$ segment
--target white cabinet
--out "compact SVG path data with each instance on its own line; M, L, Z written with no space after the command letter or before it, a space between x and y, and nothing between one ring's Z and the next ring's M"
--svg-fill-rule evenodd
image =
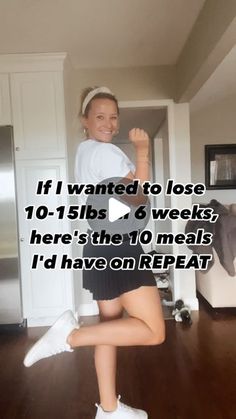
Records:
M55 190L57 181L61 180L66 184L66 169L64 159L51 159L46 160L36 160L16 161L17 196L19 227L22 283L23 311L23 315L28 321L28 325L49 324L66 309L73 308L73 284L72 271L59 269L59 263L63 254L67 254L70 258L71 249L71 245L55 244L30 244L31 231L34 229L41 234L70 233L70 224L64 219L59 221L57 216L49 216L44 219L37 219L34 214L31 220L27 218L24 208L34 205L35 210L40 206L46 206L51 211L55 213L55 209L59 206L63 205L67 206L67 196L64 194L56 195ZM37 269L32 269L33 256L37 254L42 255L44 259L51 258L54 253L56 256L57 262L54 269L47 269L43 266L43 262L39 262ZM51 178L53 187L47 195L36 195L35 193L39 180L46 180Z
M61 254L70 255L72 245L30 245L29 241L32 229L36 229L42 233L70 232L70 226L67 220L60 220L50 217L42 221L35 218L31 220L26 220L24 208L30 205L45 205L53 209L61 205L66 205L67 196L52 194L46 195L35 195L35 189L39 180L53 179L54 184L58 179L68 183L67 174L67 143L65 121L64 76L64 68L66 61L66 54L61 53L53 54L20 54L0 55L0 125L13 125L15 151L19 233L20 257L23 306L23 315L27 320L29 326L38 325L49 325L66 309L74 309L73 271L56 269L45 269L41 263L36 271L31 269L32 259L34 253L42 254L45 259L56 253L59 259Z
M15 146L17 159L46 158L56 158L65 157L66 149L65 119L64 100L62 72L28 72L26 73L19 73L11 74L11 91Z
M9 75L7 74L0 74L0 125L11 125L11 112L10 101L9 80Z

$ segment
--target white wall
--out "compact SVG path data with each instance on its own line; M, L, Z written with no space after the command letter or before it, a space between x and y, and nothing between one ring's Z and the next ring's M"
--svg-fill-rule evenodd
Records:
M75 73L70 63L70 60L67 58L64 65L64 81L65 103L65 118L66 122L67 142L67 150L68 162L67 166L69 182L74 182L73 175L73 167L72 156L74 156L77 143L77 128L78 124L76 120L76 103L77 99L74 87L74 79ZM82 294L82 277L81 272L73 271L74 295L75 308L77 308L80 303L80 297ZM73 240L72 251L72 256L73 258L81 256L81 250L75 245ZM70 205L77 205L76 198L70 195L68 200ZM71 231L78 228L75 222L71 222Z
M195 109L193 105L190 108L190 124L191 146L191 157L192 179L193 183L200 182L205 182L204 144L236 144L236 96L232 95L225 98L215 103L213 95L212 100L207 106ZM200 200L193 197L193 201L209 203L211 199L216 199L223 204L229 204L236 201L236 191L231 189L232 190L207 190L204 196Z
M190 147L190 137L189 114L189 105L187 104L174 104L172 112L169 112L169 131L170 177L177 183L181 183L185 184L191 181ZM181 298L194 310L198 309L198 301L196 297L196 291L195 272L191 268L190 270L175 270L174 287L174 300ZM185 195L175 195L171 194L171 206L178 209L191 208L192 202L192 197ZM172 231L174 234L183 233L185 229L186 221L181 219L172 221ZM173 248L173 254L177 256L179 254L185 254L190 256L193 253L188 249L186 245L180 246L174 243Z

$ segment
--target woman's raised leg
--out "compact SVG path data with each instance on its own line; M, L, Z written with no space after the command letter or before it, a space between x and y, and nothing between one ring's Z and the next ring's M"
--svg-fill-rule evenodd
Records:
M78 330L74 329L67 338L67 341L72 348L80 346L103 345L125 346L142 345L156 345L162 343L165 338L165 328L161 304L158 290L156 286L142 286L137 289L124 293L119 297L122 305L130 316L129 318L119 319L93 325L82 327Z

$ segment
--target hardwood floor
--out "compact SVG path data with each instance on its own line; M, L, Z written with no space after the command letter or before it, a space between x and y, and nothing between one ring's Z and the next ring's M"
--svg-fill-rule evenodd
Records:
M164 345L153 347L126 347L118 349L118 394L122 395L121 401L133 406L148 410L149 419L236 419L236 312L209 311L205 304L201 303L199 311L192 314L193 324L188 328L172 320L166 320L167 336ZM0 418L8 419L94 419L96 410L94 403L99 401L93 359L93 347L79 348L73 353L64 353L52 358L43 360L29 369L21 364L25 353L35 340L42 335L46 328L30 328L22 332L0 330Z

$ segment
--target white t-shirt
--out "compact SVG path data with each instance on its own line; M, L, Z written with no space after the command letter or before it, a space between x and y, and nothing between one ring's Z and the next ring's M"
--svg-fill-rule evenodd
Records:
M115 177L121 178L126 176L130 171L135 174L135 166L121 149L115 145L110 143L106 143L92 139L88 139L79 144L77 149L75 161L75 179L77 183L96 184L105 179Z
M87 184L96 184L108 178L117 177L124 178L130 171L134 174L136 169L134 165L122 150L114 144L101 142L93 139L87 139L80 143L78 146L75 159L75 167L74 174L76 182ZM82 194L78 196L78 201L80 205L86 204L88 196ZM82 220L80 224L82 231L86 232L89 227L87 220Z

